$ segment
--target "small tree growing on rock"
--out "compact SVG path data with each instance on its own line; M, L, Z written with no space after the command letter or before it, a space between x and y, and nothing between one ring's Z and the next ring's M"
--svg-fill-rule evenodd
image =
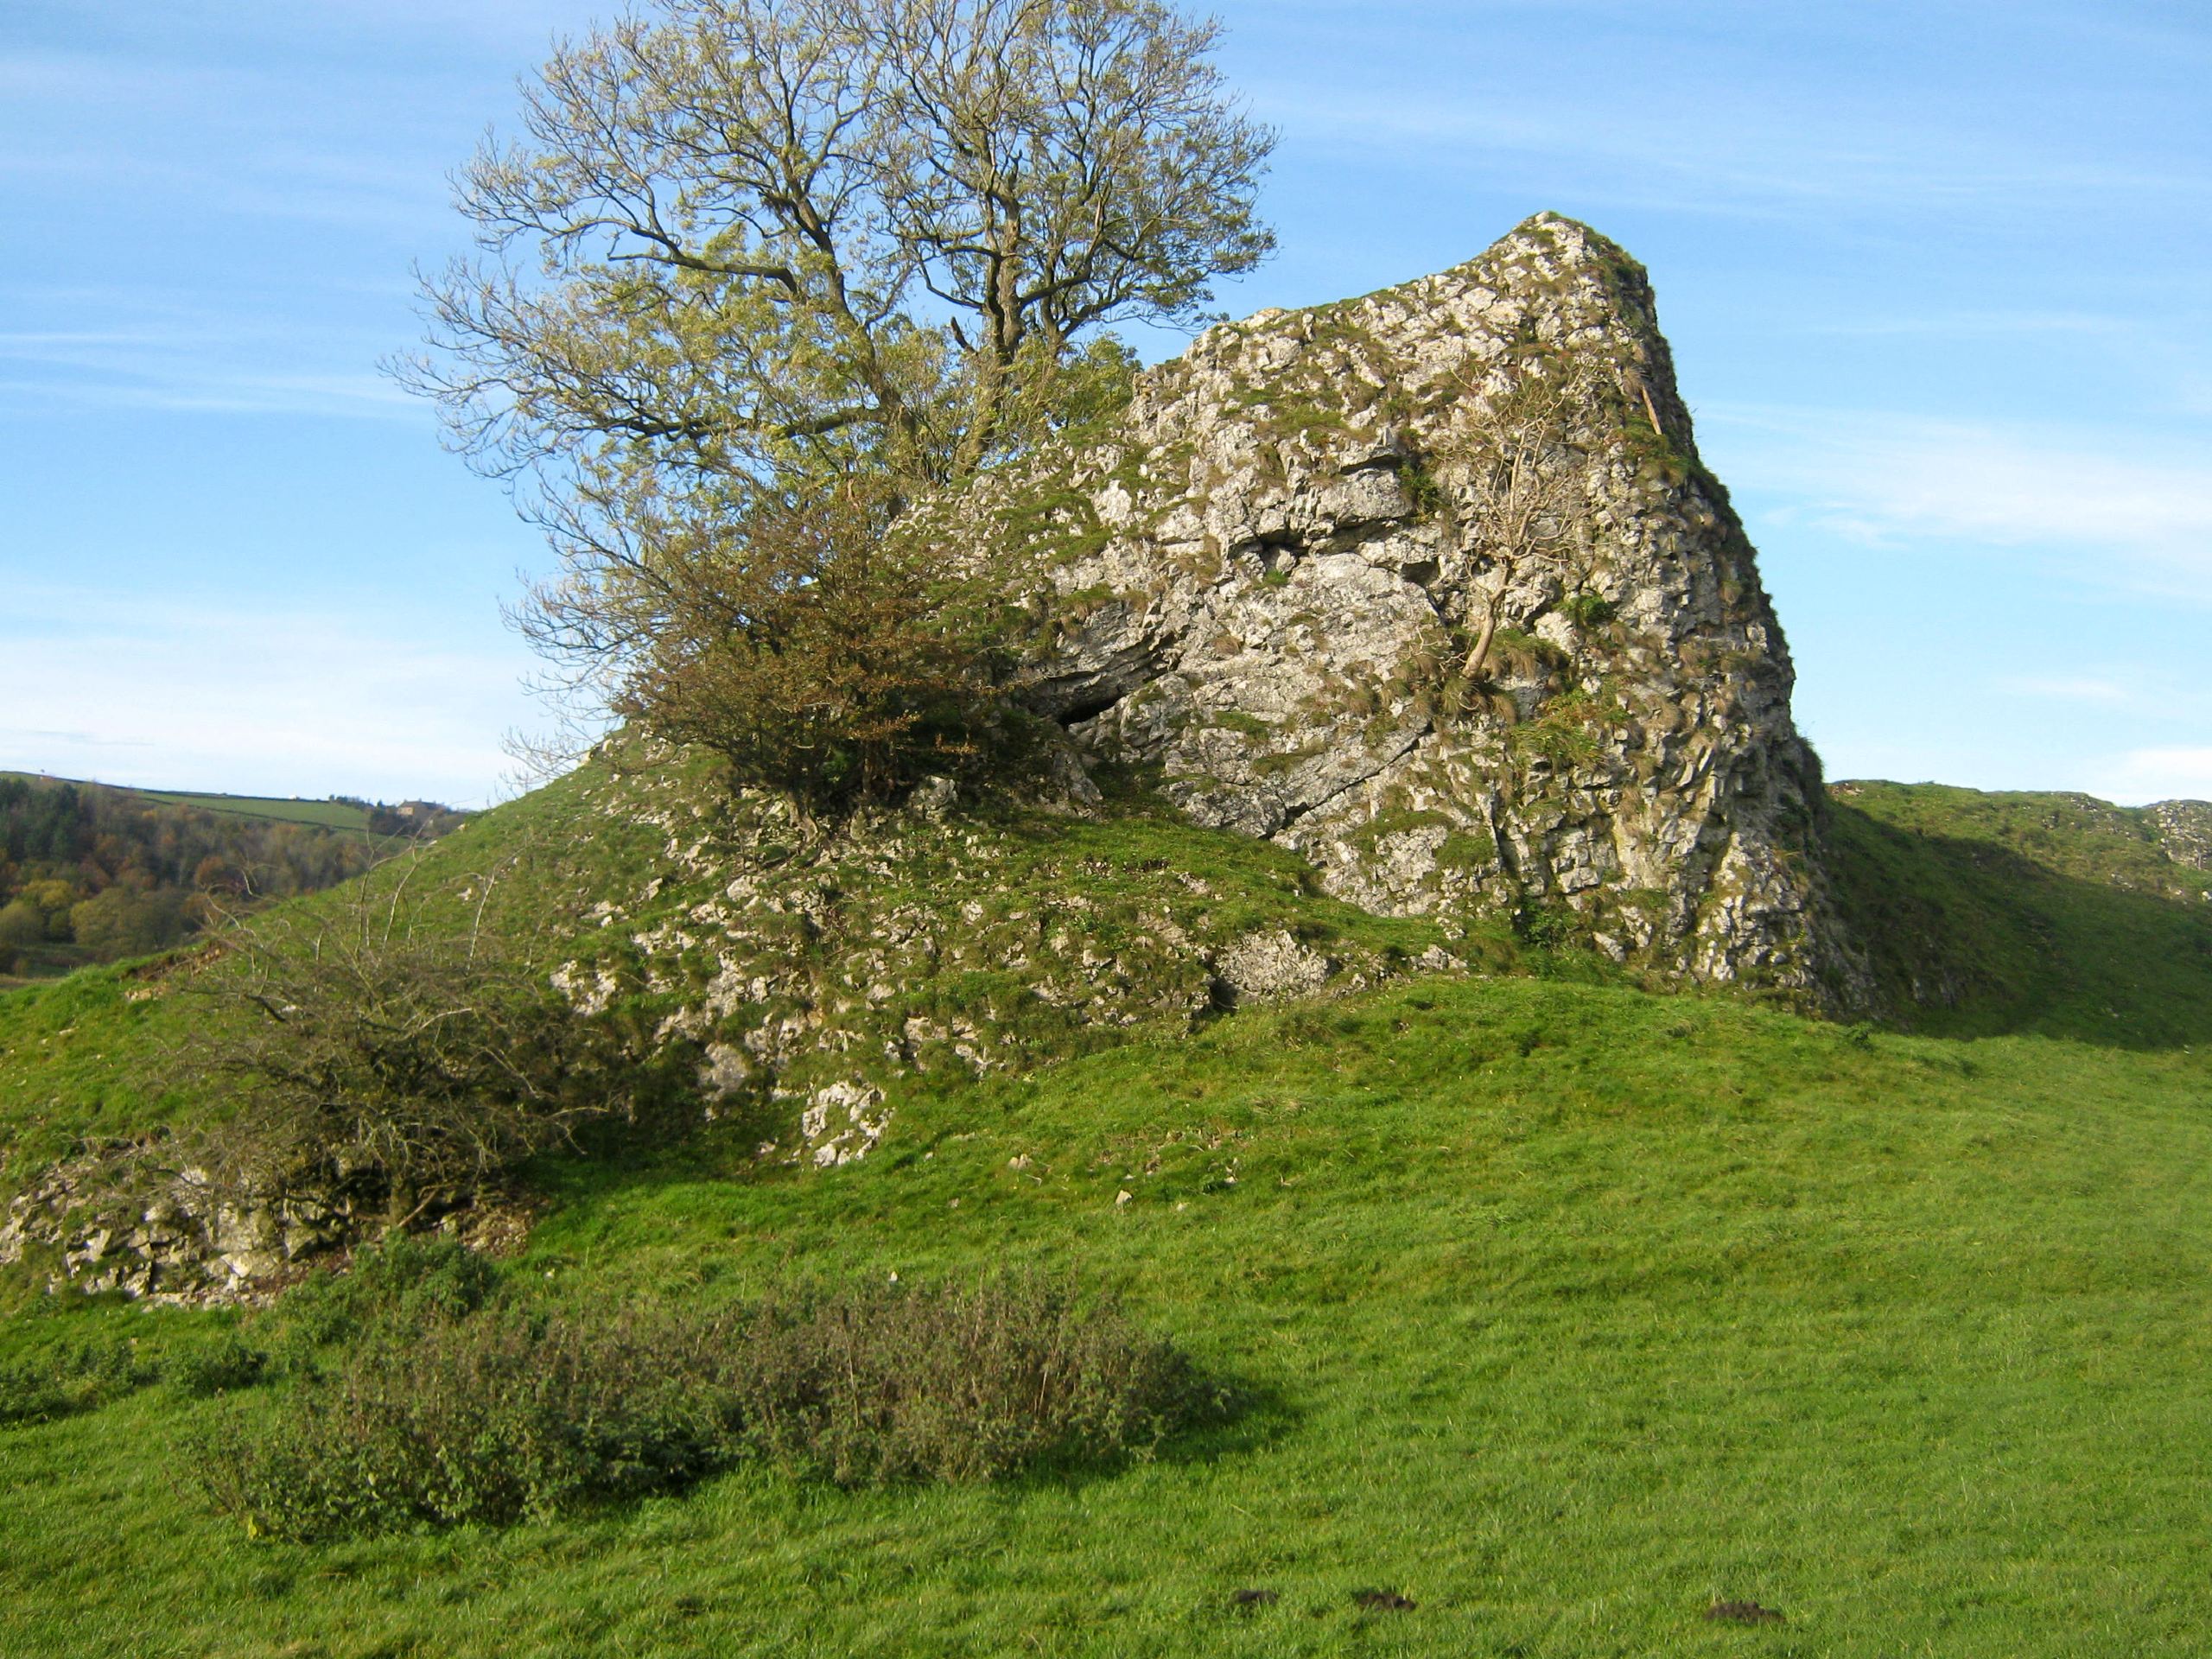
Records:
M912 731L910 683L889 702L850 694L861 623L931 640L929 697L976 677L936 656L960 628L935 584L887 581L881 538L863 526L792 531L858 481L888 517L921 492L954 486L1094 404L1100 372L1127 380L1126 354L1093 349L1117 320L1192 321L1217 278L1250 269L1273 245L1253 207L1274 137L1235 106L1210 59L1220 29L1155 0L659 0L562 48L525 88L521 138L480 152L456 183L485 254L425 283L434 351L400 373L442 407L453 442L482 469L515 482L561 560L561 574L525 600L524 631L565 670L566 689L678 735L701 736L712 683L780 684L785 702L816 681L797 730L862 756L881 750L883 720ZM850 771L861 793L897 774L863 758ZM722 723L729 748L750 753L760 734ZM877 637L867 655L909 658L899 639Z
M1464 691L1482 683L1498 632L1505 598L1515 586L1533 575L1551 574L1565 586L1587 572L1590 562L1586 501L1579 462L1567 442L1585 385L1580 376L1534 374L1519 381L1503 396L1481 402L1474 386L1465 389L1477 412L1462 424L1451 453L1465 476L1463 517L1467 556L1491 575L1458 675Z
M613 700L613 708L664 737L721 753L737 785L778 789L809 814L833 812L855 801L883 798L930 774L963 772L999 748L1014 716L997 694L1001 601L988 566L949 572L897 532L888 507L856 480L842 490L758 506L744 529L745 555L734 556L715 529L696 530L665 566L671 575L662 625L642 639Z

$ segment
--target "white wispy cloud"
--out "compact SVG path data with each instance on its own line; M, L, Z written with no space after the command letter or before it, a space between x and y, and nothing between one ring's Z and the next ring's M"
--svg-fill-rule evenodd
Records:
M153 320L101 329L25 329L0 333L0 410L36 412L60 407L146 409L181 412L308 414L364 418L417 420L427 418L417 402L371 365L384 343L365 335L306 327L269 316L232 315L156 303Z
M124 135L103 135L70 143L0 148L0 176L54 194L84 191L189 202L208 217L345 226L400 237L423 233L442 220L449 201L444 167L456 157L428 154L389 166L363 166L340 154L272 143L270 132L239 123L230 145L202 140L192 149L156 151Z
M530 661L518 643L486 630L479 640L412 637L406 615L369 616L334 599L327 607L139 601L89 588L10 586L10 602L0 614L0 766L155 785L198 785L287 794L366 793L392 799L422 794L471 804L493 798L513 766L500 747L502 734L532 716L518 681Z
M136 53L0 51L0 180L58 199L64 217L84 192L104 202L190 203L200 215L345 226L407 234L440 219L446 210L445 148L456 136L416 113L423 66L355 61L313 65L318 92L302 77L302 66L283 67L249 52L225 62L202 43L189 54L151 46ZM40 219L16 227L35 238ZM298 43L297 22L283 33Z
M2207 47L2202 29L2168 30L2182 45L2117 36L2080 0L2030 9L1886 3L1797 9L1719 0L1666 7L1571 0L1373 1L1360 7L1249 0L1229 8L1257 109L1283 130L1290 164L1311 156L1402 177L1409 158L1440 185L1454 179L1584 207L1637 207L1693 215L1816 226L1821 234L1928 223L2000 225L2049 240L2058 210L2177 212L2205 205L2212 183L2183 139L2202 103L2189 62ZM2126 86L2123 119L2067 119L2075 79ZM2171 141L2146 143L2140 131L2164 115Z
M2071 335L2100 337L2140 334L2152 326L2141 319L2090 313L2020 309L1951 310L1919 315L1873 316L1856 319L1827 318L1809 325L1808 333L1848 337L1929 337L1947 339L1967 335L1991 337Z
M2157 800L2182 798L2212 799L2212 745L2139 747L2126 751L2107 764L2097 792L2123 804L2141 804Z
M114 104L123 99L137 109L185 101L198 102L243 89L251 78L245 71L155 60L118 54L18 48L0 49L0 98L17 106L31 104Z
M149 740L112 738L79 730L60 730L30 728L0 727L0 746L10 743L57 744L79 748L149 748L156 747Z
M2212 600L2212 459L2164 439L2101 429L2079 431L1844 411L1725 406L1701 410L1700 423L1726 459L1723 470L1736 486L1782 498L1773 517L1814 522L1840 534L1872 540L2031 550L2058 558L2067 576L2196 599Z
M1485 96L1480 89L1459 89L1448 97L1414 91L1324 85L1300 79L1262 84L1255 100L1260 113L1294 131L1300 149L1391 165L1409 151L1425 156L1428 168L1516 177L1531 189L1570 189L1586 200L1719 217L1788 218L1864 207L1891 221L1916 213L2024 219L2061 200L2107 203L2118 198L2178 208L2212 199L2212 178L2118 156L2105 160L2012 142L1961 125L1840 105L1821 111L1736 89L1715 89L1713 97L1649 98L1645 88L1590 89L1605 105L1603 119L1592 119L1589 100Z
M1999 682L1999 690L2012 695L2065 702L2122 705L2134 699L2132 689L2114 680L2084 677L2010 677Z

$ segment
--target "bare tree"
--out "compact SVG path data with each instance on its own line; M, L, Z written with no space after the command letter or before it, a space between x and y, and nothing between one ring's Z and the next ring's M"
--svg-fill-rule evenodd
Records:
M1566 582L1588 564L1587 532L1580 458L1568 448L1567 435L1585 387L1581 378L1535 374L1501 396L1484 401L1471 386L1467 404L1476 411L1455 436L1452 456L1465 468L1467 550L1476 569L1485 575L1475 634L1459 668L1464 683L1479 683L1487 667L1508 593L1528 576L1547 571Z
M950 327L972 375L971 397L952 470L972 470L1003 435L1016 383L1058 361L1080 332L1125 316L1185 319L1209 299L1212 277L1251 268L1274 241L1252 217L1252 197L1273 138L1230 107L1208 57L1221 35L1217 22L1185 19L1155 0L887 0L866 25L896 71L898 124L913 144L887 175L894 224L931 293L954 310Z
M222 956L194 988L216 1005L172 1064L178 1081L216 1090L233 1109L205 1149L217 1182L245 1201L263 1205L292 1198L382 1211L395 1225L469 1201L532 1153L567 1142L583 1122L633 1109L640 1074L611 1024L579 1018L553 987L531 938L513 928L481 925L492 878L485 877L473 913L410 900L404 875L361 884L345 902L231 927L218 937Z

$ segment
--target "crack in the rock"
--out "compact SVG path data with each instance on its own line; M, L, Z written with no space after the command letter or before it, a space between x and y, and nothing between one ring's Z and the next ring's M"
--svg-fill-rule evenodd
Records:
M1306 817L1368 782L1407 754L1434 730L1433 720L1421 721L1399 747L1376 761L1373 767L1323 797L1306 805L1289 811L1281 824L1264 838L1271 840L1285 833Z

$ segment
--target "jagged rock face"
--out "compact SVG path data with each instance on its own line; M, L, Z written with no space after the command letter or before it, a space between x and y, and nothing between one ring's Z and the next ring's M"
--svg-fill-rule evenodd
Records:
M2212 801L2174 800L2155 803L2146 809L2157 828L2159 843L2166 856L2177 864L2212 873Z
M1026 695L1065 725L1086 757L1145 764L1191 817L1297 848L1338 895L1386 913L1503 912L1591 935L1603 949L1708 979L1800 988L1831 1002L1853 1001L1851 959L1827 931L1816 844L1823 808L1816 759L1791 724L1791 662L1739 521L1698 458L1642 269L1584 226L1543 214L1464 266L1362 299L1211 329L1181 358L1141 375L1124 422L1103 440L1068 445L975 492L982 534L1014 537L1051 561L1042 637L1025 670Z

